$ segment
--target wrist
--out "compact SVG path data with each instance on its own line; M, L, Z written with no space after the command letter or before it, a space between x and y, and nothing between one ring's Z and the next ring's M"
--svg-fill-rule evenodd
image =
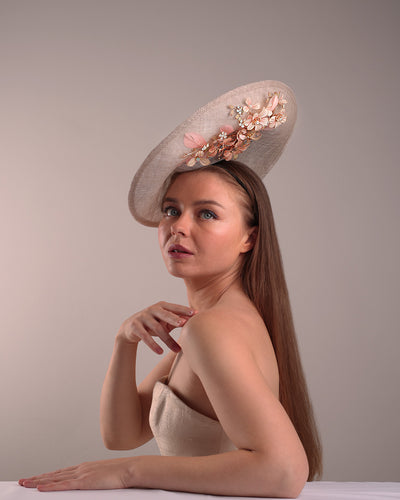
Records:
M129 488L146 488L146 482L143 476L143 466L142 468L143 460L144 456L135 456L130 458L129 463L126 472L126 487Z
M139 341L139 340L135 341L131 341L126 339L126 338L123 334L119 333L117 333L117 334L114 341L115 348L125 348L123 349L131 348L136 351Z

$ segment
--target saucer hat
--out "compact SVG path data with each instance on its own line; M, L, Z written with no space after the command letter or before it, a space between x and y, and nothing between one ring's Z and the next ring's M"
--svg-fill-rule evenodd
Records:
M199 109L174 130L151 151L138 170L133 179L128 198L129 208L134 218L143 225L157 227L161 217L161 205L165 181L175 171L190 171L224 160L238 159L256 172L262 179L279 158L292 132L296 120L297 108L294 94L290 87L279 81L267 80L245 85L232 90L211 101Z

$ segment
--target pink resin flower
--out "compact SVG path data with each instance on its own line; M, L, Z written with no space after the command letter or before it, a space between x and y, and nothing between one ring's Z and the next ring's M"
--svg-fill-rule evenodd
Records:
M247 137L247 129L244 127L240 129L239 130L237 134L237 138L242 141L246 139Z
M247 98L245 101L246 106L243 106L243 111L247 113L248 112L250 112L253 108L253 110L257 110L260 109L260 105L259 103L253 104L250 98Z
M267 108L263 108L260 113L255 113L251 115L244 121L244 125L246 126L247 130L251 130L256 129L254 130L258 131L262 129L268 125L269 121L269 116L268 118L269 111Z
M279 102L279 98L277 94L274 94L269 101L267 106L266 109L270 111L272 116L272 113L278 104Z

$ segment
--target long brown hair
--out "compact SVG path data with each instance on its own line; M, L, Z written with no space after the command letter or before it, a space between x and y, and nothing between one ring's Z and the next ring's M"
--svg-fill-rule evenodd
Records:
M245 292L255 305L267 328L275 351L279 372L279 394L280 400L295 428L304 447L309 463L309 481L320 478L322 473L322 448L300 358L280 249L276 232L272 209L267 191L259 176L244 164L236 161L222 161L213 165L202 167L202 171L212 171L223 177L238 188L242 195L249 227L258 226L257 236L253 249L245 254L241 270L241 280Z

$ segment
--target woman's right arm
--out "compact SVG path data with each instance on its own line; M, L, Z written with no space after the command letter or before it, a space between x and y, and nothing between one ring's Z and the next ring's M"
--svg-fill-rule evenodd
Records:
M183 326L192 314L191 309L185 306L163 302L159 302L135 314L123 322L117 334L111 359L102 390L100 406L100 416L101 432L105 446L110 449L123 450L137 448L153 437L148 421L153 389L155 382L168 373L176 354L181 348L169 334L176 327ZM154 341L153 336L159 337L171 350L149 374L137 388L136 381L136 357L138 344L141 339L157 354L162 354L164 350Z

